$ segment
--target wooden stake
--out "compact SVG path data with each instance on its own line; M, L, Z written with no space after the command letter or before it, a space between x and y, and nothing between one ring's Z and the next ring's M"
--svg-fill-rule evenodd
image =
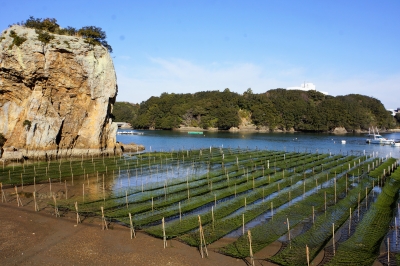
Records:
M307 261L307 265L310 266L310 262L309 251L308 245L306 245L306 253Z
M130 225L130 229L131 239L134 238L136 238L135 230L134 229L132 219L131 213L129 213Z

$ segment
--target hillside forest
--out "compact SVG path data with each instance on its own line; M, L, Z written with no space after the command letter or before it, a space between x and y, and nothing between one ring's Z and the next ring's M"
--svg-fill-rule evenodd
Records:
M113 112L116 121L123 121L131 123L134 128L141 129L171 129L183 127L199 127L204 129L215 128L222 130L228 130L233 127L239 127L250 124L259 129L274 131L278 130L289 131L329 132L338 127L343 127L349 132L367 130L371 127L377 127L381 129L387 129L399 126L400 116L393 117L384 107L380 101L374 98L357 94L351 94L343 96L329 96L313 90L307 91L278 89L270 90L265 93L257 94L248 89L242 95L226 89L222 91L204 91L191 94L164 93L157 97L152 97L139 104L132 104L124 102L116 102Z

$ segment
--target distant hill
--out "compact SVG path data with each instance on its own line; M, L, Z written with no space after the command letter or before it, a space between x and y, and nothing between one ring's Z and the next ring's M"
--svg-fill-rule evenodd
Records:
M362 95L354 94L333 97L316 91L308 91L277 89L271 90L261 94L255 94L249 89L241 95L226 89L222 91L205 91L192 94L173 94L164 93L159 97L152 97L138 106L137 115L133 113L131 123L135 128L144 129L170 129L184 127L217 128L221 130L235 129L242 130L250 128L257 130L272 131L296 131L329 132L339 127L344 128L349 132L367 130L371 126L385 129L397 127L396 121L384 107L380 101L374 98ZM126 113L132 112L132 107L128 107ZM117 120L125 121L129 119L122 120L118 114ZM116 103L115 108L120 104L122 108L122 103Z
M139 104L134 104L127 102L116 102L114 105L112 113L113 115L113 120L115 121L122 122L126 122L132 124L137 118L139 108Z

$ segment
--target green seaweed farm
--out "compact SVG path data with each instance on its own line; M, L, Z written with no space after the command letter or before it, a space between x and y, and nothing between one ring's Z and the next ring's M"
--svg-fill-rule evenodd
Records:
M29 203L35 211L41 211L36 202L38 197L48 198L48 208L54 209L54 215L59 216L67 212L76 212L77 223L89 216L101 217L103 230L116 222L124 224L133 238L137 230L141 230L155 237L163 239L166 247L169 239L177 239L191 246L197 247L202 254L206 255L209 249L240 259L244 259L254 265L259 261L267 261L280 265L371 265L377 260L384 264L400 262L400 250L398 246L398 233L400 172L397 159L389 157L379 157L375 154L349 155L326 153L296 152L250 149L210 147L206 149L137 153L126 154L115 157L96 157L41 161L26 161L0 166L0 176L2 204L20 204L20 196L32 199ZM276 253L266 257L262 251L273 245L280 246ZM36 190L42 184L49 184L49 190L45 192ZM33 192L24 191L24 187L33 186ZM58 184L58 190L52 188L51 184Z

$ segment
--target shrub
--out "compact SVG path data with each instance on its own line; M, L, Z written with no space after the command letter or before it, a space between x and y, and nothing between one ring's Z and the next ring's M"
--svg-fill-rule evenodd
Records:
M26 119L23 123L23 126L27 128L27 130L29 130L31 126L31 121L27 120Z
M19 47L19 46L27 40L25 37L18 36L15 32L16 31L11 30L9 36L13 38L13 42L12 43L9 47L11 50L14 45L15 45Z

